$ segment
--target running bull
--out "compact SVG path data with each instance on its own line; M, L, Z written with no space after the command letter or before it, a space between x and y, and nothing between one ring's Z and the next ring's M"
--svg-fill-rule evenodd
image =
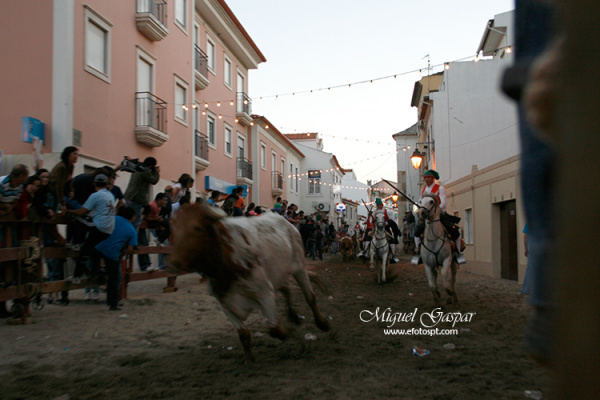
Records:
M288 315L294 322L299 323L300 318L290 305L289 275L294 277L301 289L313 313L317 327L324 331L329 329L328 320L322 316L317 307L311 281L320 284L317 276L304 268L304 248L298 230L278 214L271 213L257 217L226 218L220 210L198 204L180 208L173 223L173 234L174 250L170 258L170 271L175 272L198 272L209 279L212 293L220 304L222 310L237 330L244 349L246 364L254 360L251 351L251 335L243 322L254 309L259 309L267 319L270 335L283 340L288 334L278 323L275 298L276 291L280 290L287 300Z

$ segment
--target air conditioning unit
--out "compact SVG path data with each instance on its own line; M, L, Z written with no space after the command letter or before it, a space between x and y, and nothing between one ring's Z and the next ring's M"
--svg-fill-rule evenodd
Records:
M315 206L317 210L319 210L323 212L329 212L330 210L330 204L328 203L317 203L317 205Z

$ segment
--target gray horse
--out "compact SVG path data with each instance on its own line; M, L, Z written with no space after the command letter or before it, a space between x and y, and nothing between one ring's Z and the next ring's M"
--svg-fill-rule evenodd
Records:
M419 202L419 214L421 218L426 221L426 227L422 239L422 249L421 253L427 275L429 287L433 295L436 305L439 305L441 296L437 286L437 282L438 268L443 280L446 291L449 296L448 303L458 307L458 299L454 288L456 276L457 266L453 259L451 240L443 225L440 220L441 211L436 195L426 194Z
M377 270L377 277L380 284L386 283L386 268L388 264L391 253L389 250L388 235L385 229L386 220L383 213L374 212L374 220L373 237L370 246L370 269L375 271L377 262L379 264L379 268Z

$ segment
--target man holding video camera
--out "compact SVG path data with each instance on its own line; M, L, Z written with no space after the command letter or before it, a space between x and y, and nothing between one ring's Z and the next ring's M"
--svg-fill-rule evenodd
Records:
M154 185L158 183L160 177L159 173L160 169L155 158L153 157L148 157L133 171L124 196L126 201L126 205L135 209L136 213L136 217L134 222L134 226L137 230L141 222L142 212L143 207L149 203L150 199L150 185Z

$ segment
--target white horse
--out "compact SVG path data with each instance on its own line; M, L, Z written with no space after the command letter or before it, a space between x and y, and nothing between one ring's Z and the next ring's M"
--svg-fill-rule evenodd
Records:
M458 307L458 299L454 288L456 276L457 264L454 262L451 244L451 240L443 225L440 220L441 209L440 209L436 195L426 194L419 202L419 216L426 221L426 227L422 237L422 248L421 255L424 263L430 289L433 295L436 305L439 305L441 296L437 288L437 282L438 268L444 281L444 285L447 293L450 297L448 303Z
M371 270L376 270L376 262L379 262L380 267L377 271L378 283L386 283L386 269L391 253L389 250L388 235L385 229L386 222L384 214L375 212L374 215L374 222L373 235L370 246L370 264L369 266Z

